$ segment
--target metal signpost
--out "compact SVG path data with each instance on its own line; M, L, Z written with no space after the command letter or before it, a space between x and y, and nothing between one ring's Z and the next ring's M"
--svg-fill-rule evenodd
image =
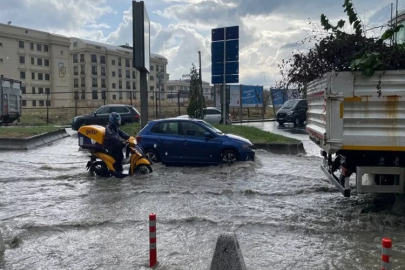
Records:
M148 120L148 100L147 77L147 73L149 73L150 67L150 22L146 8L144 2L142 1L139 2L133 1L132 5L133 11L133 67L140 71L140 88L141 110L141 126L142 128L147 124Z
M226 88L227 83L239 83L239 26L234 26L232 27L228 27L212 29L212 41L211 45L212 63L212 78L211 80L212 84L222 84L222 97L221 108L223 115L223 124L226 124L229 113L229 100L227 99Z

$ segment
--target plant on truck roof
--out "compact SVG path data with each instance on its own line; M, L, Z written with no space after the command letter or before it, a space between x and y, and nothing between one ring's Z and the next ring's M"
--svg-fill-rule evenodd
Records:
M302 41L302 43L316 41L314 47L305 52L294 53L291 59L282 62L279 66L281 74L283 79L281 83L285 87L292 85L302 88L309 82L321 76L327 72L333 71L337 72L342 71L360 71L366 76L372 76L376 70L392 70L405 69L405 47L394 42L390 45L387 41L393 38L395 34L404 26L401 25L397 26L391 25L380 38L367 37L363 24L356 12L351 0L345 0L343 6L353 30L353 33L346 33L343 29L346 23L346 20L340 20L336 26L332 25L328 19L323 13L321 16L321 24L323 28L321 31L313 30L313 35Z

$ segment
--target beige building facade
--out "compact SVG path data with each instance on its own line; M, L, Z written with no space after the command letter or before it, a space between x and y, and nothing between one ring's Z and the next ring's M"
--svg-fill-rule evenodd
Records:
M22 81L22 90L23 94L22 103L23 107L42 107L51 106L60 107L69 106L71 99L71 88L69 75L70 65L70 42L69 38L40 31L4 24L0 24L0 75L9 78Z
M139 72L132 67L132 47L127 45L121 46L116 46L75 38L69 38L59 35L0 23L0 75L16 80L21 80L23 89L22 106L30 108L39 108L48 106L55 107L73 107L79 102L78 106L98 106L105 102L119 103L120 100L139 99L140 93ZM149 98L155 98L156 91L166 91L169 78L167 71L168 60L161 55L151 54L151 65L148 77L148 86Z
M139 71L132 67L133 61L132 47L126 45L120 46L116 46L75 38L70 38L71 44L70 48L71 52L71 83L73 87L73 98L77 99L81 106L93 106L98 105L106 99L109 102L118 102L121 100L140 99L140 90ZM148 89L150 98L154 98L154 91L165 91L166 83L169 76L166 72L168 60L161 55L151 54L151 70L148 79ZM158 67L160 72L155 72ZM161 76L160 82L157 75Z
M188 95L190 88L190 82L189 78L184 80L170 80L166 83L167 89L167 94L168 98L173 98L177 97L177 93L179 93L181 98L183 98L188 99ZM203 93L205 100L213 100L212 87L208 82L202 82L203 88Z

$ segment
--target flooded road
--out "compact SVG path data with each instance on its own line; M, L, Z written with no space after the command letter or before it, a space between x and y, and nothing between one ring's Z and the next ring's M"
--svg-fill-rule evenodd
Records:
M26 152L0 152L0 163L2 170L0 177L0 228L8 248L0 261L0 269L148 269L149 247L148 216L151 212L157 213L158 269L209 269L217 238L221 233L232 231L237 234L246 265L250 269L380 269L381 241L382 237L391 237L393 241L393 269L405 269L405 205L391 202L391 197L363 196L346 199L328 182L318 167L321 161L317 147L307 148L310 142L304 142L308 155L289 156L272 154L262 151L257 151L257 161L241 163L228 167L169 167L154 165L154 173L148 176L121 180L113 179L97 179L86 174L85 166L89 156L86 152L78 151L77 139L74 135L51 145ZM273 123L256 123L268 130L275 128ZM388 206L379 207L383 202L388 202Z

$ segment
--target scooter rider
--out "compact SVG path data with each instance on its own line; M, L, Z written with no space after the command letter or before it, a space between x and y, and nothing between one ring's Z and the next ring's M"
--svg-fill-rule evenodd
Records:
M124 142L120 140L120 137L127 140L131 137L129 135L119 129L121 122L121 117L117 112L112 112L109 117L109 122L106 128L105 133L105 137L104 146L108 152L116 161L113 166L117 173L121 173L122 175L123 168L122 164L123 156L122 150L125 146Z

